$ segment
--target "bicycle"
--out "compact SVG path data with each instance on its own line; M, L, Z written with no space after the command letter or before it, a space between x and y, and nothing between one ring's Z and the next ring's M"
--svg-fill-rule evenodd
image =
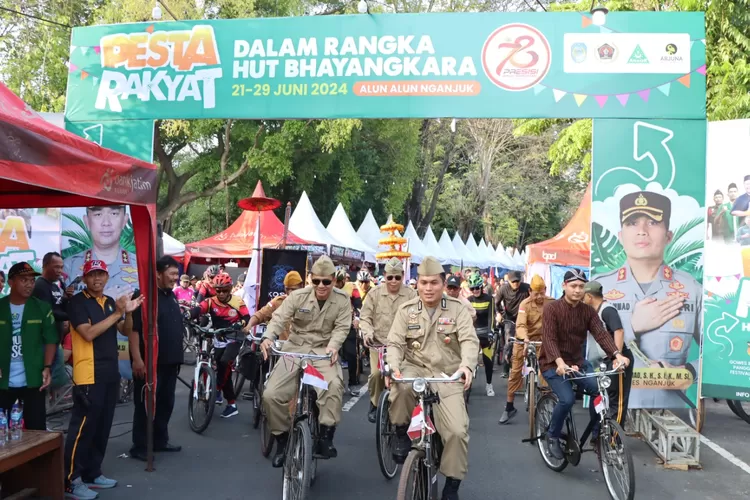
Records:
M255 342L256 350L252 355L256 355L256 373L251 380L253 408L253 428L260 428L261 438L260 443L262 455L267 458L270 454L272 450L274 441L262 403L263 396L268 379L275 365L275 357L271 356L267 363L263 358L262 353L258 347L263 339L262 335L257 337L249 333L248 340ZM278 345L283 345L283 341L277 341ZM244 383L244 375L242 379Z
M741 419L750 425L750 405L748 401L738 400L725 400L727 405L732 412L734 414ZM702 399L698 402L697 409L689 409L689 416L691 424L696 431L700 433L705 422L706 410L705 401ZM722 401L718 398L712 398L714 402ZM700 419L697 417L700 411Z
M283 469L282 496L283 500L304 500L308 497L309 489L314 483L317 470L317 460L321 457L313 453L319 439L319 431L318 410L316 402L316 391L307 384L303 383L304 372L310 360L331 360L331 354L325 355L294 353L279 350L276 343L270 349L275 356L299 359L297 386L297 396L290 409L293 416L287 444Z
M187 355L184 364L192 364L196 362L198 352L196 340L196 334L194 330L194 325L189 318L190 307L184 304L180 304L180 309L183 315L183 353L193 354L189 360Z
M539 367L538 363L537 350L542 344L540 341L528 341L518 340L514 337L510 337L509 341L514 344L526 345L526 350L523 370L524 382L524 402L525 408L529 415L529 437L532 438L536 435L535 422L535 413L537 404L542 392L546 392L548 389L541 386L538 379Z
M610 377L622 373L617 369L607 371L607 364L601 363L599 372L587 373L577 372L571 369L566 372L576 375L566 380L572 381L596 377L598 387L597 394L589 394L594 400L595 414L591 419L579 441L571 410L566 417L561 438L564 443L564 457L559 460L553 457L548 449L546 437L551 420L551 415L559 399L551 390L539 399L536 410L536 436L522 442L536 442L545 465L555 472L562 472L569 463L576 467L580 462L582 452L595 451L610 497L614 500L633 500L635 493L635 474L631 452L626 446L623 437L625 433L619 424L609 416L609 400L607 389L611 383ZM585 443L598 420L600 427L597 443L590 449L584 449ZM619 471L624 471L626 475L622 478L612 477ZM618 493L614 488L618 485L622 487L622 494Z
M397 494L397 500L437 500L439 495L437 476L443 447L442 442L432 423L432 405L440 402L439 395L431 390L429 384L438 383L452 383L459 382L462 378L460 371L449 378L425 378L421 377L409 378L405 377L401 378L391 377L392 382L399 383L412 383L412 388L418 395L418 406L421 410L423 417L419 436L414 437L420 441L413 445L402 467ZM437 438L432 437L437 434Z
M239 325L215 330L194 325L194 329L198 332L196 346L198 351L192 384L190 385L188 413L190 429L197 433L203 433L210 423L216 403L217 385L213 357L213 338L224 340L225 335L239 333ZM198 416L203 416L206 420L200 424L198 420ZM199 411L199 404L204 404L203 412Z
M393 458L392 452L395 442L395 427L390 421L389 414L390 402L389 397L390 391L384 388L379 398L377 407L376 426L376 449L378 457L378 461L382 474L389 480L395 477L399 466ZM386 346L382 345L371 345L369 349L376 349L378 352L378 366L372 368L378 370L384 378L389 373L387 365L385 361Z

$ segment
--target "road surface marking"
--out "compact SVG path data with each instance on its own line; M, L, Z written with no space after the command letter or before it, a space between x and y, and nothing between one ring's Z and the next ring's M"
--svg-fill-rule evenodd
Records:
M368 393L368 387L365 386L361 388L357 396L354 396L347 401L342 407L342 411L347 412L365 395Z
M700 437L701 442L705 444L714 451L734 465L738 467L750 475L750 465L749 465L719 445L713 442L704 436L702 434Z

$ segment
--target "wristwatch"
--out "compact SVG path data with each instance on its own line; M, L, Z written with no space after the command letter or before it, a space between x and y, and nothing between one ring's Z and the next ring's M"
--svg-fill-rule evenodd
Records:
M616 357L616 356L621 354L622 353L618 350L616 350L612 355L613 358Z

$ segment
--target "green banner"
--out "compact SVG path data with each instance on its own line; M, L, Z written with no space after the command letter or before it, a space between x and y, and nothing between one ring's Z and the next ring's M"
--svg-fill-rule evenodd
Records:
M705 118L705 69L704 18L702 13L610 13L605 26L594 26L589 13L496 13L312 16L275 19L212 20L126 24L75 28L72 35L66 117L71 123L172 118L400 118L451 117L523 118L530 117L606 117Z
M698 362L701 338L703 297L702 285L705 212L703 205L705 194L706 122L701 120L594 120L594 132L592 226L592 278L602 283L604 298L618 310L625 334L625 343L635 355L635 370L630 398L630 408L674 408L694 405L697 397Z
M750 216L750 169L737 158L750 158L750 119L709 123L708 131L707 186L706 194L707 218L705 261L705 330L703 348L702 381L702 396L716 398L750 400L750 316L748 306L750 299Z
M141 120L86 122L70 122L66 119L65 125L67 130L92 141L103 147L123 153L147 162L153 162L153 151L154 123L153 119Z

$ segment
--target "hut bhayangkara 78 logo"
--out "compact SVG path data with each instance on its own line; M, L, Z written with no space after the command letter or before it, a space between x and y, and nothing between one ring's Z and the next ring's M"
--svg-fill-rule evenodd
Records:
M487 39L482 50L482 64L486 75L496 86L509 91L522 91L531 88L543 80L551 67L551 50L548 41L540 31L529 25L517 23L505 25L495 30Z

